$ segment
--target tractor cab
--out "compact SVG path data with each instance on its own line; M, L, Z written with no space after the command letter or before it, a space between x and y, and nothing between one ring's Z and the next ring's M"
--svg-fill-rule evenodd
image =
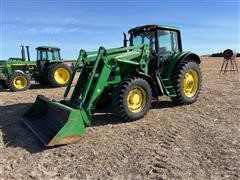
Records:
M37 59L36 59L39 70L41 73L50 63L55 62L61 62L60 51L60 49L56 47L44 46L40 46L36 48L37 52Z
M36 48L37 52L37 61L61 61L60 53L60 49L56 47L41 46Z
M177 52L181 52L182 50L180 32L177 28L164 26L154 25L146 25L144 26L136 27L132 29L129 30L130 37L129 42L130 40L130 46L134 46L144 44L148 44L150 49L150 54L151 58L156 60L154 65L157 69L161 69L163 65L163 64L167 63L170 58Z

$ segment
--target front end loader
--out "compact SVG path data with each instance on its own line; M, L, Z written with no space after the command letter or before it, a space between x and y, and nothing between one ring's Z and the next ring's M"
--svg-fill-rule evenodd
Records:
M116 74L116 68L121 68L117 72L124 71L122 73L126 75L136 72L138 68L147 71L148 47L147 45L142 45L137 47L119 48L107 50L101 46L97 52L87 52L83 50L80 51L80 55L74 68L73 74L64 95L64 100L58 102L46 98L42 96L38 96L35 103L24 115L24 122L37 136L46 146L51 146L76 142L78 140L83 136L86 126L90 125L92 118L92 113L95 108L97 100L101 99L101 94L107 89L114 89L114 86L119 84L122 80L121 74ZM84 62L84 65L79 76L75 87L69 99L66 100L70 91L74 77L78 69L80 62ZM123 68L127 65L128 69Z
M153 99L158 99L158 96L167 95L177 104L190 104L196 101L201 89L201 72L199 67L200 59L197 55L189 52L183 52L181 44L180 33L178 29L164 26L154 25L147 25L134 28L129 31L130 37L130 46L111 49L107 49L100 47L98 51L88 52L84 50L80 50L79 56L75 65L69 82L64 94L63 100L59 101L52 100L42 96L38 96L32 107L24 114L23 118L24 122L41 141L47 146L63 145L76 142L83 137L86 127L90 125L92 120L92 116L97 107L106 97L110 99L116 111L123 120L128 121L136 120L142 118L150 108ZM76 84L73 89L73 80L75 76L78 76ZM81 72L77 73L79 69L79 64L83 64ZM124 46L128 40L124 39Z

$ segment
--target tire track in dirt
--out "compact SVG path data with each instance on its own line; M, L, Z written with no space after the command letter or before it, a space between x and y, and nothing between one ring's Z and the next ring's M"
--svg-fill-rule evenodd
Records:
M172 163L170 159L171 158L171 154L172 146L176 144L177 142L177 138L181 137L182 132L187 128L185 124L182 122L178 122L178 124L170 122L164 129L161 136L160 137L159 142L153 156L154 158L150 161L150 165L151 164L147 170L147 172L148 178L153 179L163 179L176 178L180 178L180 176L178 176L178 172L182 170L181 169L180 167Z

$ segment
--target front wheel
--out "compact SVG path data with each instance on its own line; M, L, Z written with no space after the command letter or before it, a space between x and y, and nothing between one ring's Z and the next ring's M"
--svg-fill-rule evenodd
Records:
M130 121L139 119L143 117L147 112L150 108L152 100L152 93L151 88L148 82L141 78L131 77L122 82L117 88L114 94L113 101L114 106L116 111L121 118L126 121Z
M15 72L9 77L8 82L8 86L11 91L23 91L28 90L31 85L31 77L27 74L20 72Z
M172 98L173 102L180 105L194 103L197 99L200 93L202 85L202 74L199 66L196 62L192 61L183 61L179 66L179 67L176 72L176 75L174 76L173 83L177 96Z

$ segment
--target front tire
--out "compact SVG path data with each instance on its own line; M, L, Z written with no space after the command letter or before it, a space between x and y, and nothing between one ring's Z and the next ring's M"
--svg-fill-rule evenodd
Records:
M150 109L152 100L152 93L151 88L147 81L141 78L131 77L122 82L117 88L114 94L113 101L114 106L116 111L121 118L126 121L130 121L139 119L143 117L147 112Z
M174 103L180 105L185 105L193 103L196 101L200 93L202 86L202 74L199 66L196 62L192 61L183 61L179 66L179 67L176 72L176 75L174 76L173 83L177 96L172 98L171 98Z
M31 85L31 77L27 74L20 72L15 72L9 77L8 82L8 86L11 91L23 91L28 90Z

